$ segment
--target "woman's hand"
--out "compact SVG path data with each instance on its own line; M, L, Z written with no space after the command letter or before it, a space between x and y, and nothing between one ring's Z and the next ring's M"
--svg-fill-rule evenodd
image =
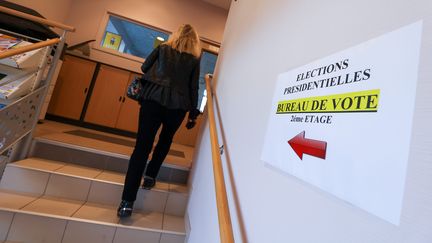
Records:
M196 124L196 120L194 119L188 119L188 122L186 124L186 128L189 130L193 128Z
M187 129L191 129L196 125L196 121L197 117L201 114L199 110L197 109L193 109L189 111L188 120L187 124L186 122L186 127Z

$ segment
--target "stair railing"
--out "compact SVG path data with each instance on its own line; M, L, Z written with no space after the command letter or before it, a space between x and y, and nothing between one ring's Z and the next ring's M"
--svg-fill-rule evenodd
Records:
M208 73L205 77L207 94L207 105L209 124L212 156L214 176L218 217L221 243L233 243L234 239L232 226L228 203L224 177L221 158L216 126L214 109L213 102L213 94L211 86L212 75Z
M50 46L56 44L60 42L60 39L58 38L53 38L55 39L51 39L44 41L32 44L22 47L14 49L11 49L0 53L0 59L6 58L17 55L34 50L45 47Z
M55 53L51 60L47 75L42 81L41 87L33 87L30 93L11 103L2 109L0 109L0 119L2 123L0 126L0 165L5 162L10 162L18 159L22 159L26 157L30 148L32 138L32 134L36 126L41 109L48 91L49 83L53 77L65 43L65 39L67 32L74 32L75 28L55 21L49 20L0 6L0 12L42 24L47 26L59 28L63 31L60 38L55 38L42 41L6 51L0 53L0 59L6 58L24 53L41 48L50 47L49 50L55 50ZM40 64L36 79L43 79L43 71L48 63L48 56L50 52L47 51ZM2 29L7 33L22 37L28 36ZM6 159L3 153L7 150ZM32 36L27 38L35 40ZM24 118L24 112L28 116ZM0 167L0 179L2 172Z
M65 31L74 32L75 28L58 22L46 19L32 15L28 14L12 9L6 7L0 6L0 12L1 12L18 17L29 20L46 25L52 27L56 27L61 29Z

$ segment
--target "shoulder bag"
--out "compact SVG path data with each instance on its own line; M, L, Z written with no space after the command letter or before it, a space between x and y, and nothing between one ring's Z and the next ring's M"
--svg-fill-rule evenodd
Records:
M134 79L129 85L127 89L127 97L134 100L139 101L140 101L143 95L143 85L146 81L142 78L138 77L135 77Z

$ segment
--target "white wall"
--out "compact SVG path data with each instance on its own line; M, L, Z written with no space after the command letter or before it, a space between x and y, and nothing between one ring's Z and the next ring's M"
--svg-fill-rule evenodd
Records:
M199 0L123 0L121 1L115 0L27 0L10 0L12 2L34 9L40 13L46 18L58 21L76 27L76 32L67 34L67 42L69 46L89 40L96 39L99 28L103 28L102 24L105 13L110 12L156 27L172 32L176 30L181 24L188 23L193 25L197 30L201 37L220 43L222 39L228 12L227 10L215 6ZM92 49L90 55L92 59L130 70L140 72L141 62L123 58Z
M68 43L71 45L96 38L99 28L105 28L102 25L103 19L107 12L110 12L153 26L172 32L176 30L181 24L188 23L193 25L201 36L216 42L221 42L222 38L228 11L201 1L195 0L124 0L120 1L116 0L74 0L66 23L75 27L77 31L68 35ZM118 57L93 49L91 52L91 58L102 62L106 62L116 66L136 71L140 70L141 63L134 61Z
M9 1L35 10L43 16L48 19L57 21L63 23L68 16L69 10L73 0L7 0Z
M232 2L216 73L217 93L222 119L223 133L226 138L224 164L229 161L232 168L232 183L228 183L229 198L235 229L236 242L281 243L432 243L432 113L432 15L432 1L428 0L365 0L361 1L347 0L316 1L312 0L277 0L267 1L250 0ZM345 49L421 19L425 20L414 118L403 207L400 226L396 226L367 213L305 183L295 178L268 167L260 159L270 107L277 75L315 60ZM196 155L197 161L194 166L191 195L188 207L188 215L191 226L189 243L219 242L219 235L213 185L208 128L206 127Z

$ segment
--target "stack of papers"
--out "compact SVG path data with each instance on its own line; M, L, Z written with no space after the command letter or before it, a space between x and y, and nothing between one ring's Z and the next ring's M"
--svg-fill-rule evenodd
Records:
M9 36L2 34L0 34L0 53L7 50L11 49L14 46L21 42L21 40L17 38Z
M0 98L3 99L11 99L20 97L27 94L32 90L37 74L33 73L11 82L4 85L0 86Z
M46 47L23 53L7 58L0 59L0 109L4 108L13 99L21 97L30 93L33 88L37 87L40 80L38 74L43 58L46 53L48 47ZM32 44L32 43L17 38L2 34L0 34L0 53Z
M45 48L41 48L36 50L31 51L21 54L13 56L8 58L0 59L0 64L2 64L21 69L26 68L30 68L39 66L43 57ZM31 45L32 43L13 37L4 34L0 34L0 53L8 50L13 49L19 48L27 45Z

